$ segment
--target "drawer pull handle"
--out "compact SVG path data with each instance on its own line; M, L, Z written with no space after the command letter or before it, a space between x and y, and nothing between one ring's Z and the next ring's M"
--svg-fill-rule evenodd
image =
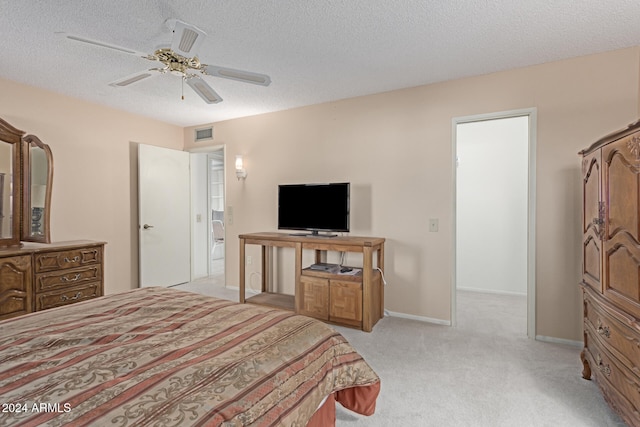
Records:
M70 259L67 257L64 258L64 262L69 263L75 263L79 261L80 259L80 257L78 255Z
M81 273L77 273L73 278L70 278L66 276L62 276L60 280L63 282L73 282L79 280L81 276Z
M76 300L82 297L82 292L77 292L74 296L70 298L65 295L62 295L61 297L61 301L63 301L72 300L70 301Z
M598 365L599 370L608 377L611 375L611 370L610 365L606 364L604 364L600 355L598 354L597 358L596 356L596 361Z
M597 330L598 333L606 338L610 338L610 328L607 326L603 326L601 322L602 321L598 321L598 325Z

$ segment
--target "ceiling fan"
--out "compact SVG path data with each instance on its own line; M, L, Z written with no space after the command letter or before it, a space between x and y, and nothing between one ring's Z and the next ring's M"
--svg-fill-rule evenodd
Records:
M107 43L66 33L59 33L68 39L112 49L144 58L153 61L161 62L162 66L153 68L124 77L108 84L115 87L125 87L158 74L170 73L181 77L184 83L191 87L207 104L217 104L223 100L204 79L200 77L197 73L229 79L258 85L267 86L272 82L268 75L201 63L196 54L206 36L205 32L194 26L175 19L168 19L165 23L174 32L170 47L161 47L151 54L147 54Z

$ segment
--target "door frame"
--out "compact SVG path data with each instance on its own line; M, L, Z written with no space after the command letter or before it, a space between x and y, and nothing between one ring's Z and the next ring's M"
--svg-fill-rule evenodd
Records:
M185 151L190 153L207 154L222 150L223 160L223 174L224 178L223 195L226 212L227 194L227 171L226 148L226 144L220 144L201 147L191 148ZM207 186L207 208L208 240L208 254L210 254L213 246L212 235L212 215L210 195L211 191L210 184L210 180L208 178ZM226 284L227 269L226 250L226 246L225 246L224 269L224 280ZM208 257L207 267L208 275L211 276L211 261ZM225 243L227 240L227 217L226 214L224 223L225 227ZM192 257L191 266L192 272L194 268L193 265L194 262ZM209 164L207 170L207 179L209 176ZM192 221L194 220L194 216L192 212Z
M537 107L524 109L513 110L452 118L452 163L453 195L452 202L453 206L452 249L451 290L451 326L457 326L457 279L456 275L457 267L457 138L457 125L466 123L527 116L529 120L528 161L527 244L527 337L534 340L536 336L536 260L535 256L536 250L536 179Z

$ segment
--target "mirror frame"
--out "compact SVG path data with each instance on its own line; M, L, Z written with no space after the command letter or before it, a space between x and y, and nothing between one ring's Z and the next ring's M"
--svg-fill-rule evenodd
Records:
M51 197L53 177L53 159L50 147L42 142L36 135L28 135L22 138L22 159L23 173L22 184L23 188L22 193L22 209L21 240L26 241L45 243L50 243L50 227ZM35 236L31 235L32 212L31 201L31 155L30 148L33 146L43 149L46 157L47 165L47 180L44 205L44 214L42 220L42 225L43 231L41 235Z
M21 197L22 183L21 160L20 162L22 147L22 138L25 132L14 127L2 119L0 119L0 143L5 142L10 144L14 144L12 164L12 226L12 233L10 238L0 238L0 247L9 246L16 246L20 245L21 235L21 217L22 201Z

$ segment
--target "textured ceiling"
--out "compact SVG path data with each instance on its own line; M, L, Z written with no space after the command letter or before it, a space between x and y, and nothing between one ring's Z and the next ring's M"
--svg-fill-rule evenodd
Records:
M198 0L194 1L178 0L0 0L0 77L184 126L195 125L481 74L621 48L640 45L640 2L636 0L527 0ZM121 89L107 85L114 80L158 65L156 63L120 52L69 40L55 34L61 31L147 53L171 42L171 31L163 22L172 17L194 25L208 33L198 55L204 63L270 74L273 83L267 88L214 77L203 77L225 101L214 105L205 104L187 85L184 89L185 100L181 100L182 82L178 76L161 75Z

